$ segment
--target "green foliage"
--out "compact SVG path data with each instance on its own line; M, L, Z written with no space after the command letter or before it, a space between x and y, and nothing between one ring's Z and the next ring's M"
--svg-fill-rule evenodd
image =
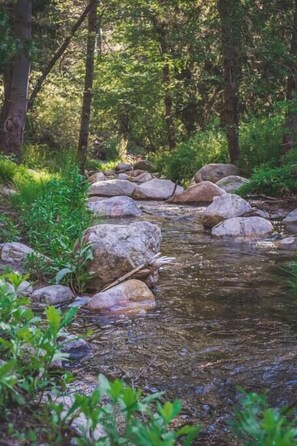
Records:
M286 273L288 273L287 285L288 285L290 290L292 291L294 295L297 295L297 262L291 262L288 269L287 268Z
M272 166L278 162L280 158L280 150L283 134L284 114L281 109L278 113L262 117L251 117L241 124L240 129L240 148L241 152L239 162L239 166L241 169L243 174L248 176L252 173L253 169L264 164Z
M296 193L297 191L297 171L295 166L284 166L280 167L264 167L255 169L249 183L242 186L238 191L240 195L244 196L251 193L254 194L265 194L269 196L280 196L285 194Z
M293 413L287 409L279 409L269 407L266 397L258 395L254 393L246 394L241 401L241 408L237 411L235 420L232 424L233 429L236 433L243 441L243 446L292 446L296 445L297 439L297 419L289 416Z
M9 23L8 15L5 13L4 9L0 8L0 33L1 37L0 44L0 73L4 66L14 54L16 50L17 46L17 42L12 36L11 27Z
M37 253L33 252L28 254L24 260L23 265L24 271L29 274L30 279L36 281L41 282L45 282L49 281L53 274L53 262L46 257Z
M187 141L179 144L173 152L161 152L156 154L150 158L154 165L154 169L160 172L172 180L180 183L187 184L197 171L204 165L213 162L222 162L227 161L227 149L225 136L220 129L217 129L215 125L202 132L196 133L196 135Z
M20 231L18 225L16 225L10 217L3 214L1 214L0 217L0 238L1 242L11 242L18 241L20 238Z
M18 166L8 157L1 155L0 156L0 183L9 183L13 181L13 178L18 169Z

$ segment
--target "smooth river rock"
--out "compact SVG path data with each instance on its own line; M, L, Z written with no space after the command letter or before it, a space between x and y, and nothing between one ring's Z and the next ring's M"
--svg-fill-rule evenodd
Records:
M241 216L246 213L252 211L252 209L248 202L235 194L230 194L226 193L219 197L215 197L212 203L206 209L202 218L203 225L210 228L216 225L222 221L228 219Z
M90 188L89 193L90 196L101 196L105 197L120 196L132 196L133 193L136 187L136 185L130 181L118 179L112 179L114 180L109 180L93 183Z
M208 204L212 202L215 197L220 196L225 194L226 192L213 183L208 181L203 181L203 182L190 186L188 189L179 194L174 196L167 201L171 203L184 204Z
M133 198L138 199L165 200L169 198L174 194L180 194L184 189L180 186L178 186L170 180L162 179L153 179L146 182L136 187L133 193Z
M151 162L147 160L138 160L134 165L134 170L142 170L146 171L151 172L153 168L153 166Z
M61 285L52 285L50 286L44 287L34 291L32 294L32 300L50 305L56 305L69 302L73 300L75 296L71 289L69 287Z
M34 253L34 250L26 245L22 243L16 242L8 242L10 243L5 243L0 245L0 252L1 260L4 261L12 263L19 263L23 262L28 254L30 254Z
M133 181L140 184L143 183L147 182L153 179L153 177L150 173L146 172L144 172L139 175L135 176L133 179Z
M255 240L259 240L268 236L272 234L273 228L271 222L260 217L235 217L224 221L215 226L212 230L212 236L216 237L225 238L237 238Z
M294 233L297 233L297 208L289 213L283 221L288 230Z
M133 169L132 165L131 165L127 163L122 162L118 164L115 168L116 171L119 172L127 172L132 170Z
M149 260L160 251L161 237L161 230L157 225L144 221L142 222L137 222L127 225L120 225L104 224L93 226L85 231L83 239L83 243L90 243L93 251L94 258L89 265L89 270L91 277L88 284L88 288L93 290L100 291L107 285Z
M151 309L155 307L155 299L153 294L149 289L146 284L141 281L134 279L122 283L104 292L99 293L93 296L89 301L87 307L90 311L105 314L129 314L142 312Z
M221 179L216 183L217 185L218 186L224 190L229 193L233 193L237 191L240 187L248 183L250 181L249 180L243 177L236 175L231 175L229 176Z
M103 181L106 181L106 177L103 172L96 172L88 178L89 182L92 184Z
M115 218L128 217L138 216L142 214L136 202L132 198L125 196L119 196L110 198L94 200L93 198L88 202L88 206L89 210L99 216Z
M203 181L210 181L216 183L222 178L230 176L239 175L239 171L238 167L232 164L214 163L213 164L209 164L203 167L196 173L194 177L196 183Z

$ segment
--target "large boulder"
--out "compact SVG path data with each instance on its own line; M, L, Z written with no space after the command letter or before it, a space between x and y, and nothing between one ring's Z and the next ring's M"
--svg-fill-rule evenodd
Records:
M124 172L131 171L133 168L130 164L122 162L118 164L115 168L116 171L119 172Z
M88 179L91 184L103 181L106 181L106 177L103 172L97 172L95 173L88 178Z
M134 165L134 170L142 170L150 172L153 170L153 166L151 162L147 160L138 160Z
M194 178L196 183L203 181L210 181L216 183L221 179L228 176L233 175L239 175L239 171L238 167L232 164L215 163L209 164L203 167L196 173Z
M273 231L273 226L269 221L264 219L260 217L235 217L224 221L215 226L212 230L212 236L222 238L234 238L255 240L264 238L270 235Z
M42 303L50 305L57 305L70 302L74 299L75 295L69 287L61 285L50 285L52 286L47 286L34 291L32 294L32 300Z
M94 202L94 198L90 199L88 203L88 207L90 211L100 216L107 217L112 217L118 218L122 217L139 216L141 212L136 202L132 198L125 196L120 196L104 199L99 199Z
M203 181L203 182L190 186L188 189L177 195L175 195L168 200L168 202L182 204L199 204L203 205L211 203L215 197L220 196L225 194L226 192L213 183L208 181Z
M289 213L283 221L283 222L288 230L294 233L296 233L297 231L297 208Z
M88 302L87 307L90 311L97 312L103 314L118 314L137 313L154 308L155 306L155 299L153 294L149 289L146 284L139 280L133 279L122 283L104 292L99 293L93 296Z
M161 235L161 230L157 225L147 222L136 222L129 225L119 225L103 224L91 227L84 232L83 243L90 243L92 247L94 259L89 263L89 270L91 277L88 284L88 288L99 291L106 286L137 267L145 263L160 251Z
M106 197L119 196L132 196L133 193L136 187L136 185L130 181L118 179L114 179L112 180L108 180L95 183L91 185L89 193L90 196L102 196Z
M204 227L212 227L216 225L222 221L228 219L241 216L246 213L252 211L252 209L248 202L240 197L234 194L228 194L226 193L218 197L215 197L213 201L207 208L204 213L202 220Z
M10 243L5 243L1 245L0 246L0 256L2 261L13 263L22 263L25 259L28 254L30 254L34 253L34 250L24 244L17 242L8 242Z
M139 175L133 178L133 181L140 184L143 183L144 183L153 179L153 177L150 173L146 172L144 172Z
M236 175L231 175L229 176L221 179L216 183L217 185L218 186L224 190L229 193L233 193L241 187L249 182L249 180L243 177Z
M171 197L172 195L181 193L184 189L180 186L178 186L170 180L160 179L153 179L146 182L136 187L134 191L132 196L136 199L159 200L165 200Z

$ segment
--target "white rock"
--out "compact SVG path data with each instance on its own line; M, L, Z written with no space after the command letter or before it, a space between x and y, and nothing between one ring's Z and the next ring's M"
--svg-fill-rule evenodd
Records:
M203 181L210 181L216 183L221 179L230 176L239 175L239 171L238 167L232 164L214 163L213 164L209 164L203 167L196 173L194 177L196 183Z
M138 199L166 200L166 199L170 198L173 194L177 194L182 193L184 189L180 186L176 186L171 180L159 179L153 179L142 184L136 187L133 193L133 198Z
M218 186L224 190L229 193L233 193L240 188L240 187L249 182L249 180L243 177L236 175L231 175L221 179L216 183L217 185Z
M106 177L103 172L97 172L95 173L88 178L88 179L91 184L103 181L106 181Z
M133 193L136 187L136 185L130 181L117 179L109 180L93 183L90 188L89 195L94 196L102 196L106 197L119 196L132 196Z
M119 196L96 201L93 200L88 202L88 207L91 211L99 216L106 217L118 218L122 217L139 216L141 212L136 202L132 198L125 196Z
M0 246L1 254L1 260L4 261L12 263L22 263L28 254L33 254L34 250L24 244L17 242L8 242L10 243L5 243Z
M216 225L222 221L230 218L237 217L241 216L246 213L252 211L252 209L248 202L235 194L230 194L226 193L218 197L214 197L213 201L206 209L203 215L202 222L205 227L212 227Z
M272 234L273 230L273 226L269 221L264 219L260 217L235 217L224 221L215 226L212 230L212 236L216 237L225 238L223 237L233 238L248 239L255 240L264 238Z

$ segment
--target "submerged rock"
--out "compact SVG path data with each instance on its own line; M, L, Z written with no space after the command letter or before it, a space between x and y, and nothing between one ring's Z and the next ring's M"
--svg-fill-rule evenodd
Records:
M204 213L202 220L204 226L210 228L216 225L222 221L228 219L241 216L246 213L252 211L252 209L248 202L235 194L230 194L226 193L219 197L215 197L212 203L207 208Z
M70 302L74 299L75 295L69 287L61 285L53 285L44 287L34 291L32 294L32 300L42 303L52 305L56 305L64 303Z
M93 296L89 301L87 307L91 311L103 314L126 314L137 313L151 309L155 307L155 300L154 296L145 283L135 279L131 279L116 286L104 292L99 293Z
M92 247L94 259L89 264L89 271L91 275L88 285L89 289L100 290L105 286L111 283L130 271L151 259L156 254L160 251L161 235L161 229L156 225L145 221L143 222L136 222L129 225L120 225L104 224L93 226L85 231L83 239L83 243L90 243Z
M236 218L231 218L224 221L215 226L212 230L212 236L222 238L226 237L233 238L239 238L255 240L264 238L272 234L273 228L271 222L260 217L234 217Z
M177 195L174 196L167 201L171 203L186 204L208 204L212 202L215 197L226 194L224 193L226 192L213 183L208 181L204 181L200 183L191 186L186 190Z
M132 196L133 193L136 187L136 185L130 181L118 179L114 179L112 180L108 180L95 183L91 185L89 193L90 196L101 196L105 197L120 196Z
M238 167L232 164L216 163L212 163L214 164L209 164L203 167L195 174L194 178L196 183L203 181L210 181L216 183L223 178L230 176L235 176L239 175L239 171Z
M184 189L180 186L178 186L170 180L162 179L153 179L146 182L136 187L134 191L132 196L136 199L140 199L165 200L169 198L174 194L180 194Z
M132 198L125 196L119 196L106 199L95 201L92 198L88 203L88 207L91 211L99 216L115 218L135 216L140 216L141 212L136 202Z
M216 183L217 185L218 186L224 190L229 193L233 193L240 188L240 187L249 182L249 180L243 177L236 175L231 175L226 177L225 177L220 180Z

